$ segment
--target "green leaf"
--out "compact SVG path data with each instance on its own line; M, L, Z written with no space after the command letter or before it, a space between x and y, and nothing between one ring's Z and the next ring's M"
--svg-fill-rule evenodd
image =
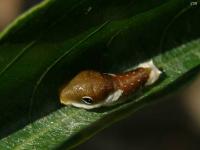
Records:
M198 73L200 62L200 32L198 19L200 11L197 6L191 6L187 0L168 0L160 2L148 1L140 1L133 3L128 0L123 1L119 0L108 1L104 0L72 0L68 1L64 0L46 0L20 17L4 31L0 35L0 97L1 101L0 110L0 121L3 122L0 126L2 139L0 142L0 149L38 149L71 148L87 139L102 129L115 122L131 114L140 108L152 102L156 102L158 98L172 92L175 89L179 88ZM58 92L63 83L69 80L78 72L85 69L93 69L105 72L121 72L132 68L147 59L153 59L157 66L164 70L161 78L157 83L134 94L124 103L113 107L103 108L90 111L69 107L62 107L59 103Z

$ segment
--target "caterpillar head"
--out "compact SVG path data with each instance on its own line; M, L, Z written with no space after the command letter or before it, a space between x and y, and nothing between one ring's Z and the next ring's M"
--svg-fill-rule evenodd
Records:
M88 109L96 108L107 104L108 100L114 96L112 93L114 92L115 94L114 90L113 83L110 76L106 74L102 74L98 72L92 71L88 70L90 71L83 71L81 72L72 79L61 91L60 96L60 102L66 105L72 105L74 106L83 108Z

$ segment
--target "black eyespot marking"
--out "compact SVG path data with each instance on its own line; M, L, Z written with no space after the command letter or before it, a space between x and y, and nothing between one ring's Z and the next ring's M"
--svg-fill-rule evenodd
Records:
M91 105L93 103L93 99L92 98L88 96L83 96L85 97L82 97L81 101L86 104L89 105Z

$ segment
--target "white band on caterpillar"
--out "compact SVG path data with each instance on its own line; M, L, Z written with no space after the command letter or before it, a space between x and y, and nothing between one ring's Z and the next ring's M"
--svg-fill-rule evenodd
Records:
M150 73L149 78L145 84L146 86L149 85L150 85L157 81L159 77L162 72L155 66L152 60L150 60L150 61L139 64L138 67L147 68L151 68L151 72Z

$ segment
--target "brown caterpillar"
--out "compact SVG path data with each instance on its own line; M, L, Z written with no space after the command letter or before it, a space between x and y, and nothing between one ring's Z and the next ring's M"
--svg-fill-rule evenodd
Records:
M154 65L152 60L138 65L134 70L119 74L113 74L101 73L94 71L90 70L82 71L77 75L61 90L60 95L60 99L61 103L67 105L71 105L82 108L89 109L95 108L103 106L108 106L113 104L117 102L121 97L126 96L133 92L137 90L141 87L153 84L159 77L162 72Z

